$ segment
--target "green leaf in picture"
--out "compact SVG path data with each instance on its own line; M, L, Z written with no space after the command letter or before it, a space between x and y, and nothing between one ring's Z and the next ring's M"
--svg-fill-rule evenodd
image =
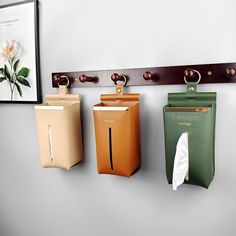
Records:
M2 81L6 80L6 77L2 77L0 74L0 82L4 82Z
M17 76L24 76L22 77L27 78L29 75L30 70L28 68L24 67L22 67L18 73Z
M7 66L5 64L4 67L4 74L6 78L7 76L7 78L11 83L10 79L11 79L10 73Z
M17 83L15 83L17 90L20 96L22 97L22 91L20 87Z
M16 73L16 69L17 70L20 59L19 59L14 63L13 68L13 69Z
M4 68L0 68L0 77L1 75L4 76Z
M4 82L2 81L6 80L6 77L4 73L4 68L0 68L0 82Z
M14 74L12 74L12 83L15 83L16 81L16 75Z
M18 82L25 86L30 87L31 87L28 81L22 76L18 76L17 79Z

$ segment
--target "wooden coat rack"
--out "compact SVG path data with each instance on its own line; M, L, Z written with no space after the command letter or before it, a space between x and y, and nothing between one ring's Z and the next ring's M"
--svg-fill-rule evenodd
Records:
M161 67L139 68L127 69L107 70L89 71L67 72L58 72L52 73L52 87L58 87L58 84L62 84L67 83L69 78L69 87L98 87L113 86L118 81L122 81L127 80L126 86L137 86L156 85L179 84L184 84L184 77L189 81L193 81L197 80L200 72L201 78L200 83L236 83L236 63L220 63L216 64L207 64L193 65L175 66Z

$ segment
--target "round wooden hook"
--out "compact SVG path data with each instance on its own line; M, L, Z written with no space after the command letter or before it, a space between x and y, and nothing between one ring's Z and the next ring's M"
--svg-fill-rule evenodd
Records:
M79 76L79 79L81 83L90 82L94 82L94 84L97 80L97 78L95 77L87 76L83 74Z
M184 76L188 79L193 79L195 74L194 70L190 68L186 69L184 72Z
M225 72L225 73L228 79L229 78L234 78L236 75L236 69L234 68L227 68Z
M116 73L114 73L111 75L111 79L117 86L117 82L120 81L122 81L124 86L125 84L126 86L127 81L127 77L125 75Z
M194 82L198 84L199 83L201 79L201 75L199 71L198 70L190 69L186 69L184 72L184 80L186 84L189 82L193 82L193 77L194 79L197 75L197 81ZM191 81L188 81L189 80Z
M55 78L55 79L57 82L58 87L61 85L66 85L68 87L70 84L70 80L67 76L63 75L60 76Z
M143 74L143 78L146 80L154 80L152 81L157 80L158 80L158 75L153 73L149 71L147 71Z

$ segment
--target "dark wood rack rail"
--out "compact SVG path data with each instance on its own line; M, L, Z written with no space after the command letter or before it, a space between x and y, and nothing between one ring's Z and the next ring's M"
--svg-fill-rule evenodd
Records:
M120 80L127 80L127 86L137 86L156 85L179 84L184 84L184 77L189 81L194 81L198 80L199 75L196 71L200 73L201 77L200 83L236 83L236 63L220 63L216 64L211 64L189 65L178 66L158 67L143 68L123 69L106 70L90 71L68 72L60 72L52 73L52 87L58 87L59 82L60 84L67 83L64 78L68 77L70 87L97 87L114 86L114 82L115 83Z

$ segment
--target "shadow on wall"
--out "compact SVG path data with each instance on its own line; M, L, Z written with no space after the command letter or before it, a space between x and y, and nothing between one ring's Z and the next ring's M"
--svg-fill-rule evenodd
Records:
M153 110L149 110L148 102L146 98L148 95L143 94L141 97L141 111L140 109L141 117L141 144L142 160L142 164L141 171L144 176L149 176L155 179L159 178L164 174L165 176L164 165L165 167L164 160L164 156L163 149L164 145L163 136L163 121L162 112L159 106L156 106ZM154 115L155 119L152 119Z

